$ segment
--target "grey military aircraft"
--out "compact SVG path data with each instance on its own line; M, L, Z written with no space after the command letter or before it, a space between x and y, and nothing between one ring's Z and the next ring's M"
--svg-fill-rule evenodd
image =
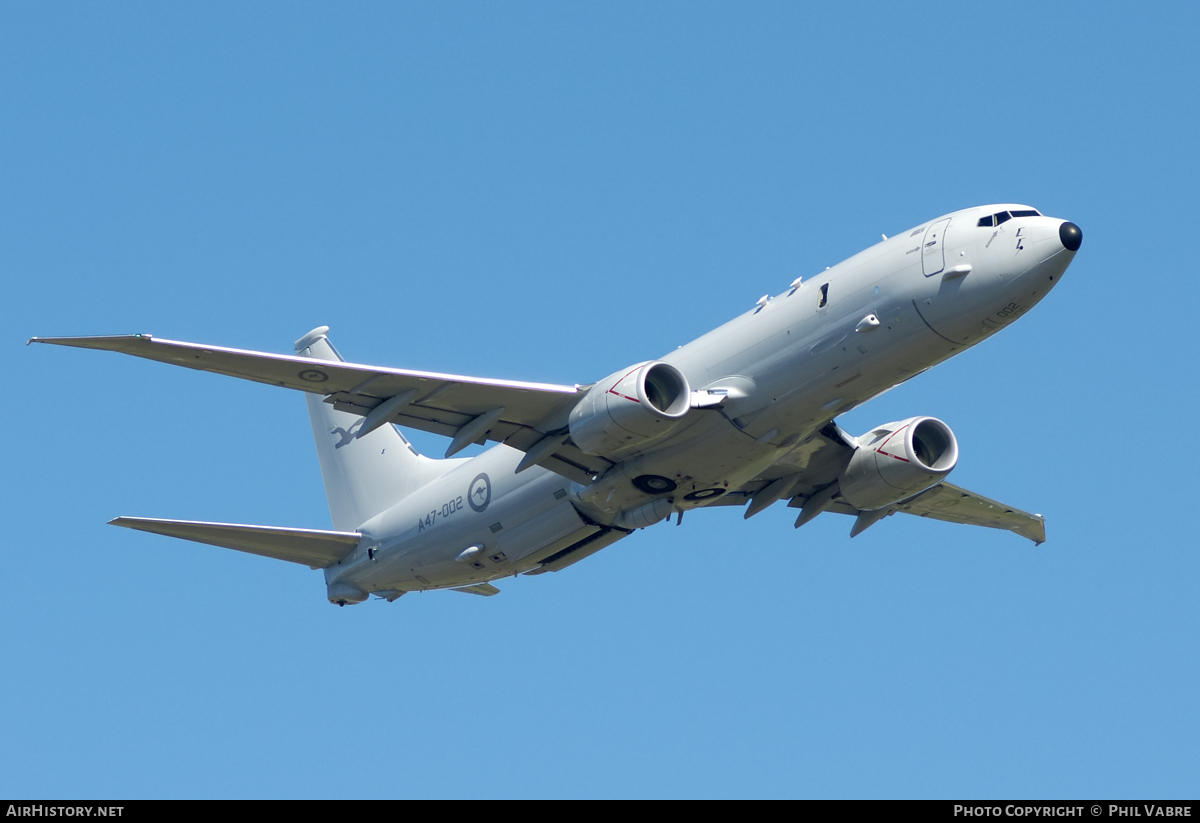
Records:
M855 516L851 537L895 512L1007 530L1039 543L1045 540L1044 519L948 484L945 479L957 463L958 443L948 425L930 416L885 423L856 438L840 428L834 418L996 333L1023 315L1056 285L1082 244L1080 227L1023 205L1001 204L956 211L889 238L812 278L797 278L781 295L764 295L749 311L659 359L629 365L592 384L565 386L471 377L352 364L342 358L321 326L296 341L294 357L166 340L146 335L34 338L32 342L111 351L303 391L306 397L334 530L120 517L111 524L224 547L323 569L330 603L360 604L372 595L391 601L410 591L447 589L491 596L500 577L560 571L642 528L694 509L738 504L749 518L781 500L798 509L797 528L825 511ZM452 438L443 460L420 456L395 426L410 427ZM454 458L467 445L498 443L474 458Z

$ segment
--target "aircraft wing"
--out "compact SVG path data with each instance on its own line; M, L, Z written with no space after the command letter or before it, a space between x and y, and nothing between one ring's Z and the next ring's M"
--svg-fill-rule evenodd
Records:
M1045 542L1045 520L1041 515L1031 514L948 483L942 482L918 494L880 510L879 516L870 518L867 525L898 512L949 522L1011 531L1038 544ZM857 516L865 514L839 498L829 507L827 511ZM801 509L806 501L806 497L798 496L789 501L789 507Z
M801 509L810 496L836 480L852 454L852 439L833 422L745 486L717 499L716 505L740 505L749 497L751 501L748 511L752 514L765 508L778 499L790 497L789 507ZM852 534L856 534L883 517L899 512L955 523L1008 530L1040 544L1045 541L1045 521L1041 515L1031 514L942 481L925 491L887 507L886 512L868 513ZM827 511L858 516L865 514L838 497L829 507Z
M314 569L324 568L340 561L350 554L357 545L361 537L360 533L205 522L126 517L117 517L109 524L207 544L306 565Z
M1045 520L1041 515L1028 513L953 485L944 482L893 506L897 511L943 521L1008 530L1040 544L1046 541Z
M147 334L113 336L32 338L30 342L113 351L156 361L322 395L339 410L366 416L364 425L394 423L454 438L447 457L472 443L502 442L528 453L531 461L585 484L612 465L607 459L586 455L567 440L567 416L586 391L585 387L511 381L387 368L159 339ZM369 417L377 407L386 414Z

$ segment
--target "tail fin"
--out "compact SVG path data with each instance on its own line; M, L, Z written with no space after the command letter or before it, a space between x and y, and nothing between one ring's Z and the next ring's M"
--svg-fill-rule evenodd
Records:
M385 425L360 438L355 436L364 418L336 410L318 395L305 394L334 529L353 531L369 519L442 474L461 461L432 459L419 455L397 429L390 425ZM338 361L344 360L327 339L328 327L318 327L295 343L297 355L323 360Z

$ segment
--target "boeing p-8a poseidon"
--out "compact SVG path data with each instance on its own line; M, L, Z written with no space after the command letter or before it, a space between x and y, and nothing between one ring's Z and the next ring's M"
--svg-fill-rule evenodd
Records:
M112 351L304 391L335 531L122 517L112 524L207 543L324 569L328 600L339 605L362 602L372 594L392 600L410 591L446 588L485 595L499 591L489 582L505 576L558 571L643 528L695 508L744 504L747 518L782 500L799 510L797 528L826 510L855 516L851 537L894 512L1009 530L1039 543L1045 539L1043 519L945 483L959 452L953 432L937 418L920 417L879 425L857 438L840 429L833 418L1005 328L1045 296L1065 271L1083 242L1079 227L1022 205L993 205L953 212L888 239L810 279L797 278L783 294L762 297L753 309L660 359L629 365L591 385L564 386L496 380L357 365L344 361L320 327L300 338L295 357L162 340L147 335L33 339L37 342ZM418 455L392 423L452 437L444 460ZM452 458L469 443L499 443L474 458Z

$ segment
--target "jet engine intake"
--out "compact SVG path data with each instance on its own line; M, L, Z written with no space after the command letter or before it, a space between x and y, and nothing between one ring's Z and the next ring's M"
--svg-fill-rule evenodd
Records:
M946 423L931 417L915 417L877 427L858 439L859 443L840 479L841 497L860 510L869 511L883 508L927 489L944 479L956 465L958 454L957 440Z
M686 377L675 366L659 361L651 361L635 365L613 374L596 384L570 413L569 428L572 440L583 452L608 457L630 451L675 429L690 409L691 391Z

